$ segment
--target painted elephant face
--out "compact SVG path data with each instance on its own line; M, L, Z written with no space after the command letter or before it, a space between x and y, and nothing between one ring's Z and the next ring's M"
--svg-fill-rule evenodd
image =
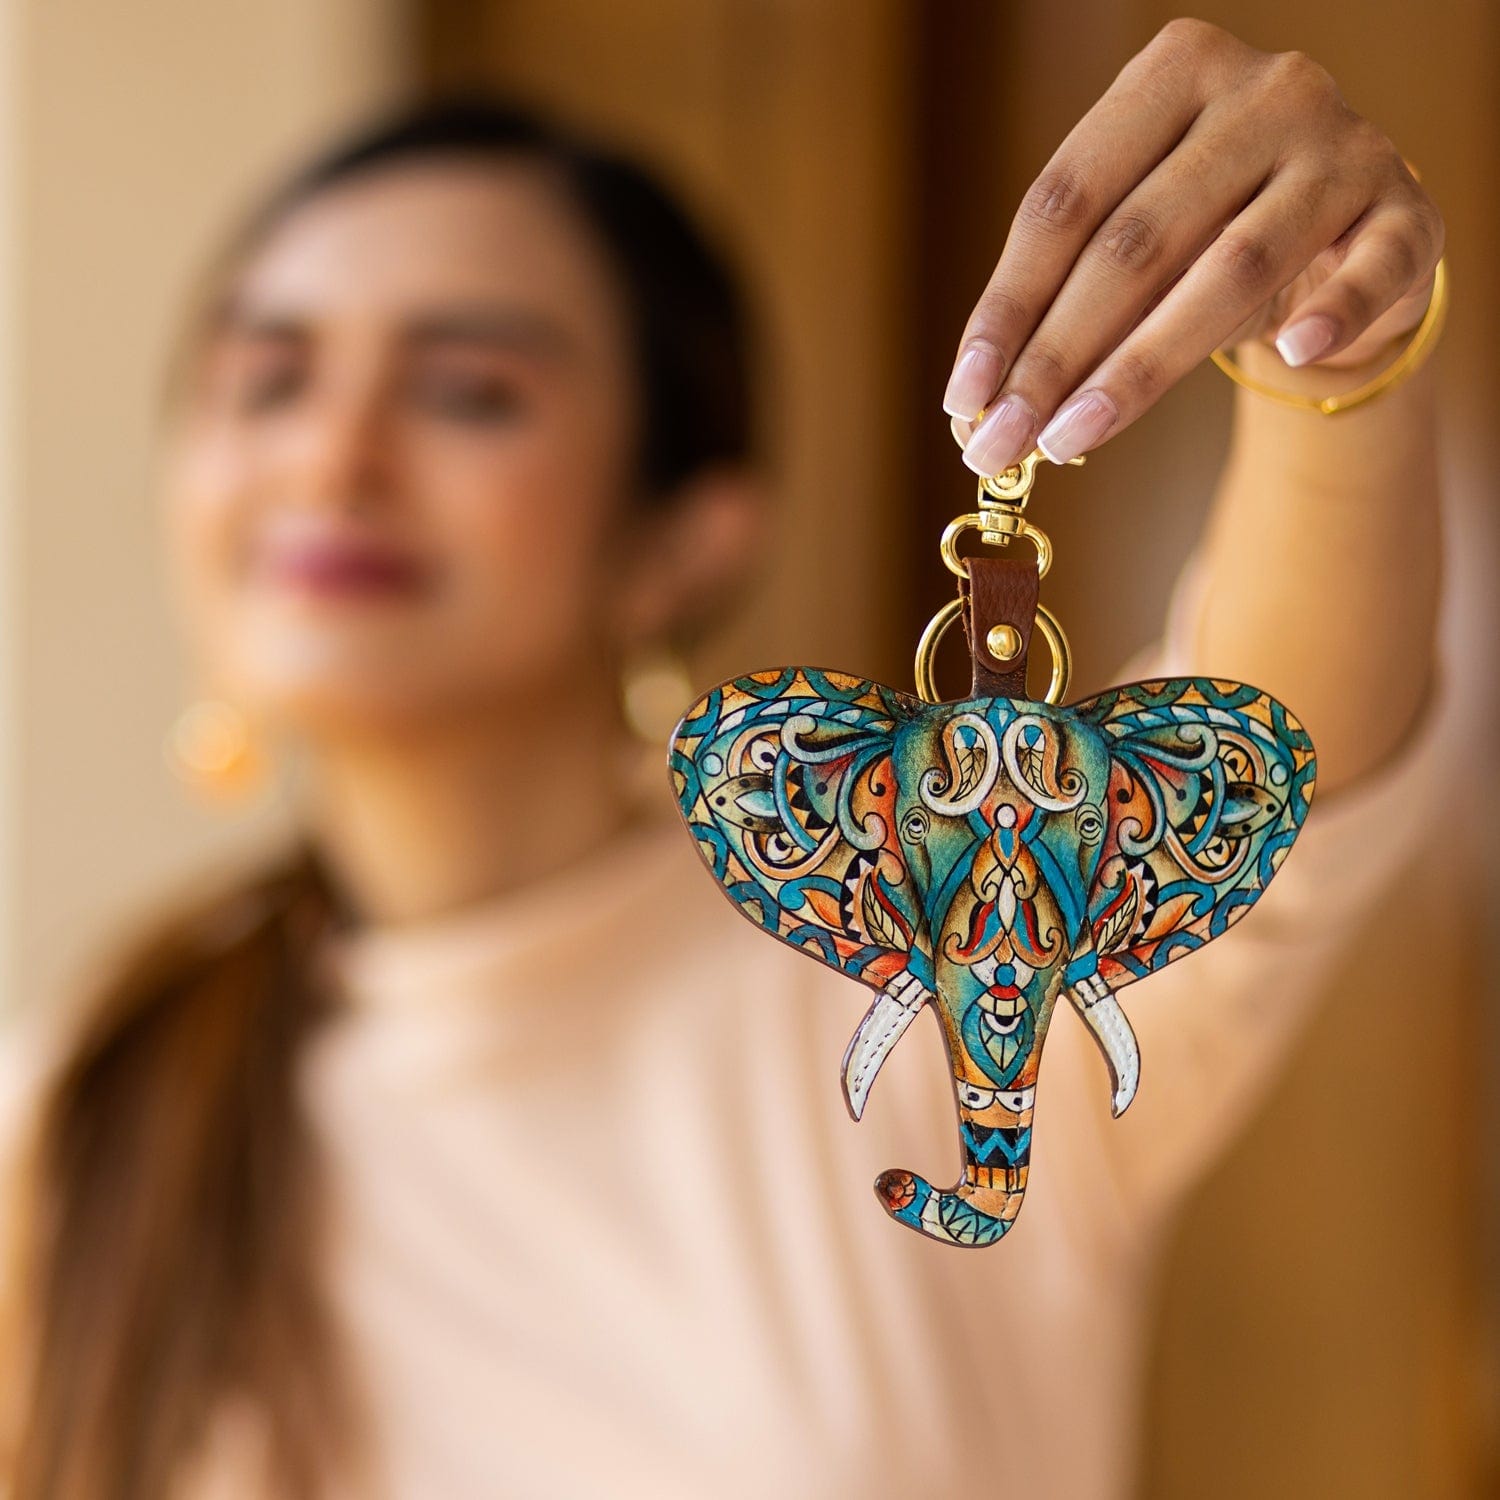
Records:
M1140 1069L1133 1035L1113 992L1216 936L1248 911L1280 864L1304 820L1316 776L1311 740L1283 706L1249 686L1209 679L1172 679L1117 688L1070 708L995 697L931 705L860 678L799 668L742 677L712 690L684 716L673 741L672 769L682 812L712 873L741 912L782 940L880 992L844 1055L845 1098L857 1119L881 1062L925 1003L936 1004L952 1065L964 1155L963 1180L946 1192L905 1171L883 1172L875 1189L890 1214L936 1239L972 1246L993 1243L1011 1227L1025 1192L1039 1056L1057 998L1064 993L1095 1036L1110 1068L1117 1116L1133 1098Z

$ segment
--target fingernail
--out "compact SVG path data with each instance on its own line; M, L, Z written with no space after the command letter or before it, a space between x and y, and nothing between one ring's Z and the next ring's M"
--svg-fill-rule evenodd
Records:
M1002 399L975 429L964 450L963 462L976 472L985 476L999 473L1030 451L1031 437L1038 420L1029 402L1014 393Z
M962 354L954 368L944 395L943 408L947 414L972 420L1000 385L1004 373L1003 362L998 352L987 346L973 344Z
M1275 345L1287 365L1298 366L1316 357L1327 350L1335 340L1337 332L1331 320L1323 315L1312 315L1293 324L1276 336Z
M1113 401L1102 391L1087 391L1077 395L1060 408L1038 437L1037 445L1054 465L1064 463L1084 452L1100 441L1118 419L1118 410Z
M965 418L955 416L950 419L950 431L960 448L965 447L973 431L973 424Z

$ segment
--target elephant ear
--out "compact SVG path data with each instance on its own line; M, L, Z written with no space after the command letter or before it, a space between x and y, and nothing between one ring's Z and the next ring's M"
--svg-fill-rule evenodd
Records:
M897 728L922 706L878 684L843 674L797 668L736 678L715 688L690 709L673 736L671 766L680 808L708 868L742 914L788 944L880 992L845 1055L845 1095L857 1119L878 1066L932 993L931 947L917 890L904 858L895 819L897 783L892 757Z
M1115 990L1198 948L1243 917L1269 884L1304 823L1314 787L1316 765L1312 742L1297 719L1278 701L1250 686L1216 679L1194 678L1139 683L1111 690L1075 708L1077 717L1096 726L1104 735L1111 759L1100 856L1088 903L1089 973L1069 975L1098 991Z

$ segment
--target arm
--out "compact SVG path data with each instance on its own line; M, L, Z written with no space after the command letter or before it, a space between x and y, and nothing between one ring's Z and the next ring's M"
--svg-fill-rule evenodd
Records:
M1249 920L1122 996L1142 1052L1143 1087L1120 1121L1110 1120L1103 1074L1080 1028L1066 1028L1049 1045L1050 1091L1066 1095L1091 1145L1074 1162L1074 1191L1103 1209L1119 1237L1151 1235L1259 1106L1322 996L1403 871L1440 821L1454 773L1433 654L1440 541L1434 358L1393 391L1335 418L1284 407L1239 386L1230 454L1203 537L1176 590L1162 641L1123 667L1120 679L1212 673L1268 683L1303 717L1319 751L1319 788L1299 842ZM1393 360L1401 341L1348 372L1295 371L1262 346L1236 351L1247 372L1280 388L1323 396L1354 388Z
M1438 502L1432 361L1398 387L1361 407L1331 418L1280 406L1239 387L1230 454L1203 538L1175 592L1163 640L1121 668L1120 679L1212 673L1268 683L1303 717L1319 750L1319 788L1298 844L1248 921L1123 996L1142 1053L1142 1089L1122 1119L1110 1120L1103 1072L1080 1028L1063 1027L1048 1044L1048 1093L1066 1099L1082 1143L1064 1167L1080 1200L1095 1204L1118 1235L1134 1240L1156 1227L1258 1108L1319 1000L1415 854L1441 825L1454 776L1452 741L1432 660L1438 567ZM1291 370L1269 349L1237 350L1246 371L1280 387L1326 396L1361 383L1395 356L1390 348L1345 375Z
M1121 993L1142 1057L1142 1084L1135 1102L1119 1121L1109 1117L1105 1074L1081 1028L1062 1026L1048 1039L1048 1097L1064 1096L1087 1144L1067 1167L1079 1200L1103 1205L1116 1234L1135 1239L1157 1226L1255 1112L1332 980L1352 970L1357 945L1412 862L1450 813L1454 789L1464 786L1453 760L1464 748L1437 673L1413 723L1389 729L1401 742L1386 753L1369 747L1362 766L1331 793L1320 786L1295 848L1248 919L1193 954ZM1212 660L1201 642L1224 572L1214 570L1206 538L1177 584L1163 638L1120 668L1119 680L1190 675Z
M1090 1159L1074 1163L1081 1190L1111 1205L1120 1231L1132 1237L1155 1226L1221 1152L1260 1102L1358 933L1441 816L1448 776L1433 670L1440 540L1434 358L1396 388L1333 418L1289 408L1238 387L1230 452L1202 539L1176 593L1162 643L1124 668L1123 677L1206 673L1270 684L1303 717L1319 751L1319 786L1302 838L1250 920L1125 999L1141 1047L1145 1087L1122 1120L1109 1120L1098 1065L1080 1036L1054 1042L1057 1082L1087 1125ZM1266 346L1250 343L1235 351L1246 372L1278 387L1323 396L1353 388L1390 363L1407 334L1370 357L1335 368L1293 369Z
M1328 417L1283 406L1237 386L1232 441L1200 550L1206 577L1188 668L1268 686L1302 718L1318 750L1318 799L1325 799L1386 760L1403 743L1429 691L1438 594L1440 539L1434 357L1397 387L1356 408ZM1407 333L1358 367L1292 369L1271 349L1251 341L1236 352L1247 372L1284 389L1322 396L1353 388L1390 362Z

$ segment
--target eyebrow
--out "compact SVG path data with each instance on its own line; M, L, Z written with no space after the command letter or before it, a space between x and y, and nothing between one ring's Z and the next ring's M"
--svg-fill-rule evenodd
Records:
M459 343L510 348L550 358L569 358L576 352L575 338L562 325L546 315L521 308L475 306L441 309L417 317L406 325L405 334L408 341L417 345Z
M404 341L417 347L456 344L509 349L546 358L570 358L576 351L576 338L560 323L547 315L523 308L478 304L438 308L416 314L401 328ZM292 340L307 338L312 331L311 320L290 311L262 310L231 302L224 306L216 322L220 331L258 337Z

